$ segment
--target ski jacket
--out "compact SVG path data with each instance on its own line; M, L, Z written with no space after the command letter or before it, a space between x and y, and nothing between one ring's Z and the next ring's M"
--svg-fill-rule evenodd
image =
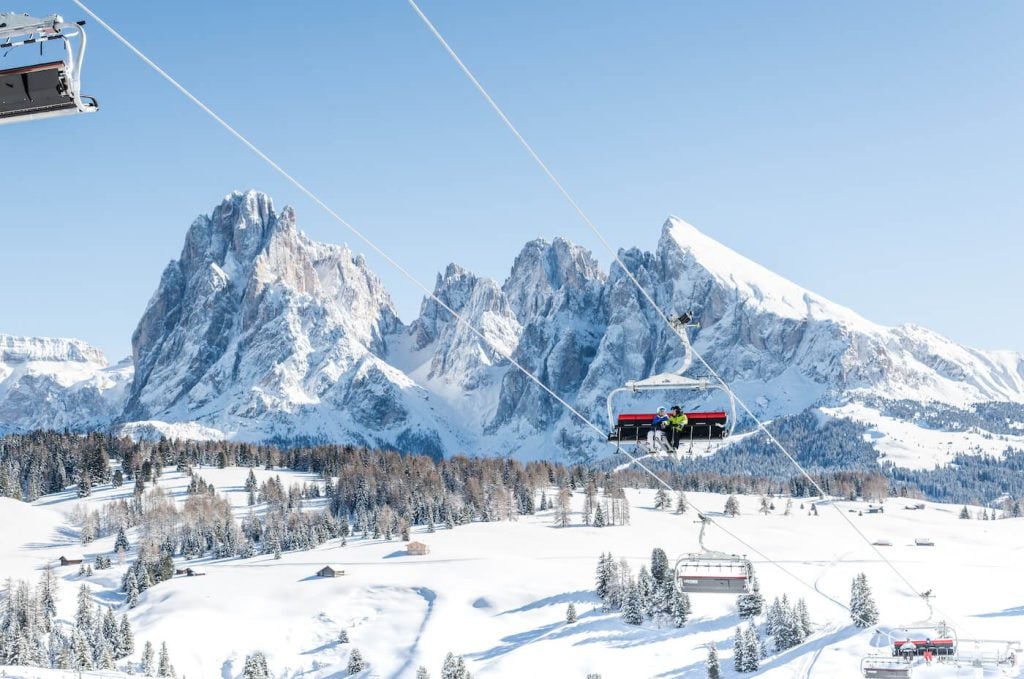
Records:
M688 416L684 413L680 413L678 416L674 415L668 417L668 426L673 429L678 430L682 430L684 426L688 423Z
M658 430L665 428L667 421L668 423L669 417L665 416L656 415L652 421L652 429Z

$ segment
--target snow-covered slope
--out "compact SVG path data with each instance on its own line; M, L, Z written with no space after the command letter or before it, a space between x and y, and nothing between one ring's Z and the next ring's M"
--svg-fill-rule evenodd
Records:
M0 432L25 431L39 428L84 430L107 427L120 413L125 399L125 387L131 381L132 365L126 361L110 367L102 352L79 340L69 339L29 338L0 334Z
M344 547L333 541L314 550L257 557L180 563L205 569L204 578L175 577L144 592L136 609L123 608L119 585L125 564L83 579L75 566L59 569L58 617L73 620L78 586L87 581L98 600L128 615L138 641L166 642L179 676L238 678L246 654L263 649L275 676L325 678L342 676L351 648L358 648L371 666L367 676L411 678L421 663L437 678L446 652L464 655L474 677L580 677L597 672L605 679L664 678L703 679L708 644L717 644L725 678L743 677L732 671L732 636L739 621L733 596L691 595L693 616L683 629L625 625L617 613L602 612L593 591L597 557L606 551L628 561L634 574L658 546L672 559L697 548L697 527L690 516L653 510L653 491L629 491L631 526L598 528L583 526L575 513L570 527L556 528L551 510L510 522L475 523L433 533L417 528L413 537L430 545L428 556L407 556L402 542L353 538ZM878 628L890 632L927 617L926 607L832 508L821 504L815 517L796 499L791 516L783 516L782 499L768 516L759 514L757 497L740 497L741 515L722 524L786 569L752 554L763 595L806 599L815 632L805 644L765 659L756 678L855 679L861 655L885 651L886 638L851 626L848 613L828 598L848 603L852 577L866 572L881 614ZM959 507L926 502L924 511L908 511L895 499L885 502L885 513L857 515L865 503L839 502L839 507L870 539L890 539L886 554L918 588L933 590L937 620L946 615L966 648L972 638L1020 640L1024 635L1024 599L1016 586L1022 519L967 521L958 519ZM95 488L92 497L79 500L73 491L40 499L31 507L0 499L0 525L18 525L17 531L0 537L0 575L37 580L41 565L73 550L90 557L113 552L113 535L81 547L74 528L56 519L79 505L97 509L107 500L131 497L131 486ZM231 499L238 517L246 515L245 468L202 469L195 470ZM918 662L913 676L936 679L972 676L967 668ZM748 549L721 531L709 529L708 547L742 553ZM690 503L714 514L724 506L725 496L693 492ZM160 481L180 503L185 501L186 476L167 472ZM315 479L292 471L255 469L259 482L279 474L286 485ZM325 564L340 564L348 574L335 580L313 575ZM564 622L568 603L575 603L580 619L574 624ZM7 670L7 677L45 677L45 672ZM917 537L931 537L934 547L914 547ZM129 532L132 560L139 528ZM350 644L336 642L341 629L348 630ZM1019 676L990 669L983 677ZM577 512L584 498L577 492L573 499Z

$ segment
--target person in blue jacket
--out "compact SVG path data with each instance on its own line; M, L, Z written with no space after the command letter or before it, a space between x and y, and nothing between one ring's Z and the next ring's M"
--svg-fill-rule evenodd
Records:
M664 448L667 447L666 434L669 419L665 407L660 407L652 421L651 429L647 435L647 440L648 448L653 452L659 444Z

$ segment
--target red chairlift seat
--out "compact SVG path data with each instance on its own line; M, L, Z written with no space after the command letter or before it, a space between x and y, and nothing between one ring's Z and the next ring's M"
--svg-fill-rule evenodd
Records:
M666 431L666 435L672 437L670 442L674 445L686 441L693 440L724 439L728 432L727 412L721 411L686 413L688 422L681 431ZM608 434L608 442L633 442L645 440L652 427L652 422L656 415L655 413L623 413L618 416L613 431Z

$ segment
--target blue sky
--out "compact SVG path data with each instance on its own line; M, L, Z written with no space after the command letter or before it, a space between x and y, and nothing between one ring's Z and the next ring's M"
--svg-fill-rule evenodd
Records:
M665 217L672 213L769 268L878 322L922 324L973 346L1024 350L1024 317L1021 313L1024 121L1024 3L733 3L421 0L423 8L615 245L653 248ZM561 235L591 248L606 267L608 257L402 0L303 2L300 12L278 2L177 2L172 5L93 0L94 9L428 284L450 260L501 281L526 240ZM233 189L258 188L297 208L300 228L319 241L359 243L95 25L91 26L84 90L102 102L98 115L1 127L5 208L0 224L0 332L85 338L115 359L129 353L131 333L167 262L178 256L188 224ZM422 294L371 254L370 264L389 286L404 320L413 319ZM25 11L79 17L70 1L31 2Z

